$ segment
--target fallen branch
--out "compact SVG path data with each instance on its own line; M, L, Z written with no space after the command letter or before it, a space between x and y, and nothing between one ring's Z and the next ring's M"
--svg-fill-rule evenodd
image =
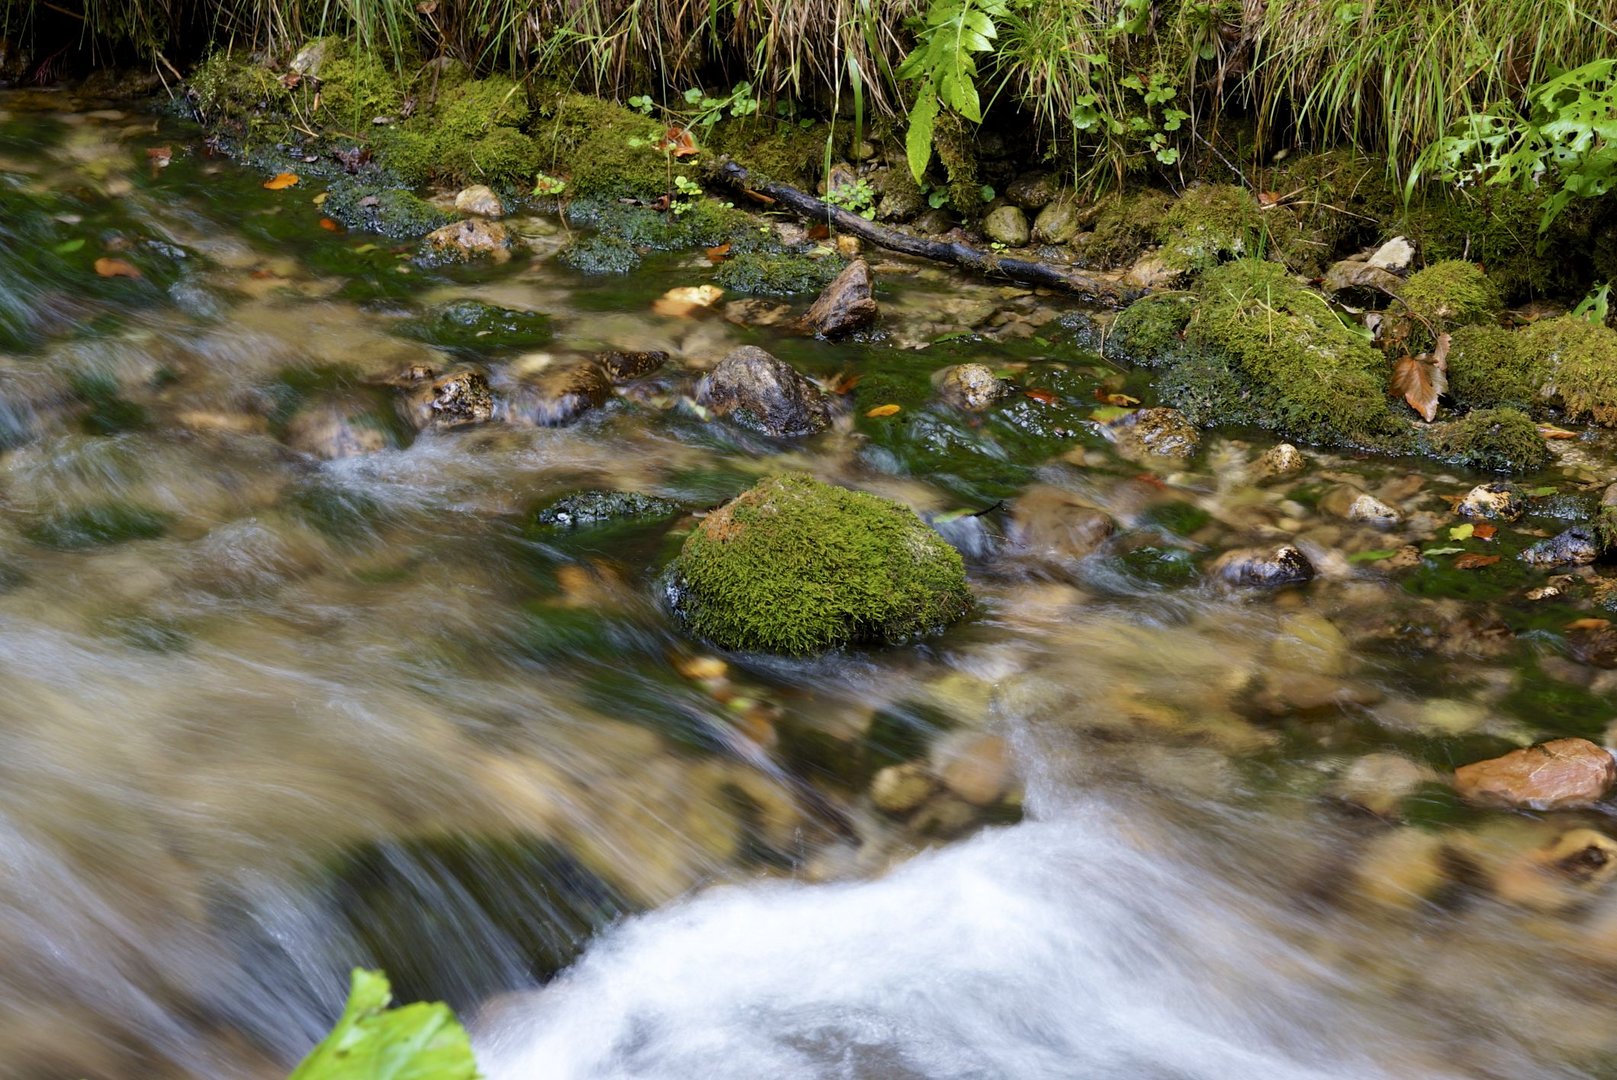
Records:
M838 229L886 249L1028 284L1049 287L1074 293L1100 305L1119 307L1144 294L1145 290L1127 288L1118 282L1058 264L1005 257L961 243L932 240L879 225L849 211L831 205L803 191L778 182L753 181L745 168L732 161L723 161L711 174L712 179L746 193L764 197L804 218L833 225Z

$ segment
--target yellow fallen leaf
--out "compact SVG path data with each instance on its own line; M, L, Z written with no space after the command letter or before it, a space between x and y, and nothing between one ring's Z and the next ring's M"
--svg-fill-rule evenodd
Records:
M124 260L103 257L96 260L94 264L94 270L101 277L119 277L135 279L139 279L143 276L138 269Z
M329 196L329 192L321 192L311 200L313 205L317 207L322 206L326 201Z
M1449 530L1449 536L1451 540L1463 540L1471 538L1475 531L1475 526L1470 523L1465 523L1454 527Z
M867 417L874 418L891 416L898 413L902 408L897 404L885 404L871 408L865 413Z
M671 289L653 302L652 309L656 314L687 317L700 310L711 307L724 294L722 289L712 285L678 287Z
M270 190L280 190L297 185L300 181L300 177L291 173L281 173L262 184L264 188Z

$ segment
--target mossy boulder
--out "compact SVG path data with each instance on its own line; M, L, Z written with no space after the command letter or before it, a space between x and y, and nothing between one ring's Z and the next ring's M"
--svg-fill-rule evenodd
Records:
M1128 264L1149 244L1156 239L1164 217L1173 205L1173 197L1161 191L1149 190L1129 194L1115 199L1102 208L1097 217L1091 234L1083 246L1084 259L1094 266L1115 267Z
M1502 314L1503 305L1497 288L1479 265L1465 260L1447 260L1433 264L1411 276L1400 290L1395 314L1402 313L1411 320L1409 344L1414 348L1427 349L1433 345L1433 334L1451 331L1458 327L1496 323Z
M1428 432L1429 447L1434 456L1481 471L1520 473L1537 471L1549 463L1549 453L1535 424L1527 414L1516 408L1478 409L1453 422L1432 426Z
M1118 314L1111 326L1106 341L1106 353L1143 366L1158 366L1182 350L1184 330L1194 313L1194 297L1188 294L1160 294L1140 299Z
M1187 357L1174 363L1159 390L1196 423L1253 423L1305 441L1390 451L1408 448L1409 429L1391 412L1385 390L1387 375L1384 356L1341 321L1323 297L1294 280L1280 264L1247 259L1227 263L1204 274L1196 291L1196 311L1185 332Z
M334 179L327 188L327 196L322 206L323 213L347 228L372 232L397 239L412 239L426 234L452 221L450 215L408 190L396 187L375 178L364 180L354 177L342 176Z
M462 299L443 304L420 316L406 320L397 329L402 335L476 359L485 355L535 348L548 342L552 335L551 317L543 313L511 309L472 299Z
M1283 217L1266 218L1256 199L1245 189L1231 184L1204 184L1187 189L1160 220L1155 230L1156 239L1161 243L1160 257L1165 268L1181 274L1198 274L1231 259L1262 255L1267 231Z
M907 507L886 498L829 485L804 474L787 474L764 480L709 515L687 539L668 576L668 593L674 612L692 633L722 647L802 655L850 645L903 643L937 631L963 616L972 604L960 555Z
M573 196L585 197L653 199L670 191L673 175L696 179L697 166L688 159L669 160L654 146L664 130L656 121L622 106L583 94L563 93L540 106L532 127L540 157L540 168L549 173L567 176Z
M715 283L728 291L756 295L785 296L817 292L829 284L846 264L839 257L812 259L803 255L750 252L731 256L720 265L714 277Z
M522 84L506 77L490 76L441 87L430 108L378 136L378 150L386 164L403 179L414 184L436 179L457 184L476 182L507 188L528 184L540 166L541 148L523 129L532 111Z
M1531 360L1548 373L1550 387L1570 418L1579 419L1587 417L1602 425L1617 426L1617 331L1573 315L1567 315L1536 323L1519 332L1520 342Z
M1495 325L1470 325L1453 330L1447 364L1450 396L1463 408L1476 409L1506 406L1529 410L1542 404L1542 393L1548 374L1548 365L1528 348L1524 336Z
M562 263L581 272L594 275L609 274L626 274L638 267L641 261L640 255L631 244L620 236L606 233L596 233L578 237L560 252L559 258Z

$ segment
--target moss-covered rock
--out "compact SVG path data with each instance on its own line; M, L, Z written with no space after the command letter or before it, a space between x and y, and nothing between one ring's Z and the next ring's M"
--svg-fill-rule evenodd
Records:
M1148 190L1117 197L1102 208L1096 219L1093 230L1082 248L1086 261L1095 266L1106 267L1122 266L1132 261L1147 245L1155 240L1163 219L1173 204L1173 198L1164 192Z
M825 287L846 264L839 258L812 259L802 255L784 254L744 253L727 259L717 270L714 279L717 284L729 291L759 295L785 296L816 292Z
M1520 344L1534 363L1541 364L1548 373L1553 396L1560 401L1571 419L1590 417L1601 425L1617 425L1617 331L1572 315L1567 315L1536 323L1519 332Z
M436 180L461 184L473 181L508 188L530 184L540 165L542 148L522 129L532 113L522 84L505 77L489 76L441 88L430 108L378 136L378 149L386 164L408 183Z
M726 647L804 655L851 644L904 642L936 631L961 617L972 605L960 555L906 507L885 498L828 485L803 474L788 474L765 480L709 515L686 541L669 575L669 595L675 612L695 635Z
M626 520L666 518L679 512L679 506L671 501L635 492L625 492L592 490L569 495L555 501L536 513L535 522L538 526L564 529Z
M1323 297L1295 281L1281 264L1241 259L1205 273L1196 292L1197 313L1186 329L1186 345L1202 356L1189 370L1206 378L1185 381L1181 392L1206 399L1196 410L1186 401L1171 401L1193 418L1211 412L1202 422L1253 422L1305 441L1387 450L1404 449L1410 434L1389 408L1385 391L1386 365L1382 355L1341 322Z
M1266 218L1256 199L1245 189L1231 184L1204 184L1187 189L1160 220L1154 234L1161 245L1160 256L1165 267L1180 274L1198 274L1230 259L1263 255L1267 232L1277 223L1285 221L1283 217Z
M327 197L321 208L323 213L347 228L372 232L399 239L410 239L424 235L450 222L451 216L408 190L387 184L379 179L343 176L334 179L327 188Z
M1478 409L1453 422L1432 426L1428 430L1429 447L1434 456L1482 471L1521 473L1542 469L1549 462L1549 454L1535 424L1527 414L1516 408Z
M581 94L562 93L540 106L532 127L540 155L540 168L549 173L568 176L571 193L583 197L652 199L671 190L673 175L696 179L697 166L688 159L669 160L655 145L664 130L656 121L615 103Z
M587 274L625 274L635 269L640 263L640 256L631 244L619 236L603 233L594 233L577 238L560 252L559 258L564 264Z
M1194 298L1188 294L1160 294L1143 298L1119 313L1110 328L1106 342L1108 354L1145 366L1157 366L1182 350L1184 329L1194 313Z
M337 39L325 39L332 47L318 69L318 77L310 80L318 84L319 106L310 112L314 122L327 126L334 126L352 133L365 132L378 117L393 119L402 108L409 93L405 79L394 67L375 54L352 48Z
M1395 311L1410 317L1409 346L1418 349L1429 349L1433 343L1433 335L1465 326L1495 324L1501 315L1503 305L1497 288L1478 264L1463 260L1447 260L1433 264L1411 276L1401 289Z
M1541 404L1542 391L1548 377L1548 365L1525 345L1523 336L1496 325L1462 326L1453 332L1447 363L1449 393L1461 408L1474 409L1508 406L1529 411Z
M418 317L405 321L398 330L402 335L449 350L477 356L537 347L549 341L552 335L551 316L537 312L510 309L471 299L463 299L441 305Z

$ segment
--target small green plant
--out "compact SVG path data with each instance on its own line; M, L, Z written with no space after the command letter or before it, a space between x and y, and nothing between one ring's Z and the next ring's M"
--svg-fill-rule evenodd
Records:
M350 993L344 1012L329 1035L318 1044L294 1071L288 1080L478 1080L479 1075L467 1034L446 1004L418 1002L395 1009L387 1009L392 997L389 982L380 971L353 970Z
M1610 296L1612 285L1608 281L1594 289L1572 310L1571 315L1599 325L1606 325L1610 311Z
M941 108L947 106L973 123L982 123L982 104L976 81L978 73L976 55L991 52L998 33L996 21L1007 14L1009 0L932 0L914 48L895 72L897 79L918 81L915 102L909 113L905 150L913 177L920 182L931 159L936 120Z
M565 191L567 184L565 179L541 172L537 174L532 194L538 196L559 196Z
M1508 103L1463 118L1450 133L1434 141L1419 157L1406 185L1409 194L1426 175L1453 184L1483 183L1513 186L1526 190L1547 186L1556 189L1544 206L1538 230L1542 236L1574 197L1594 198L1608 193L1617 182L1617 59L1601 59L1560 74L1527 92L1525 111Z
M850 184L842 184L828 190L825 201L830 204L858 214L867 220L873 220L876 212L876 194L866 178L860 178Z
M688 211L694 202L702 197L704 193L703 188L696 182L682 175L674 175L673 180L674 188L678 198L670 199L669 210L677 216L681 216Z

